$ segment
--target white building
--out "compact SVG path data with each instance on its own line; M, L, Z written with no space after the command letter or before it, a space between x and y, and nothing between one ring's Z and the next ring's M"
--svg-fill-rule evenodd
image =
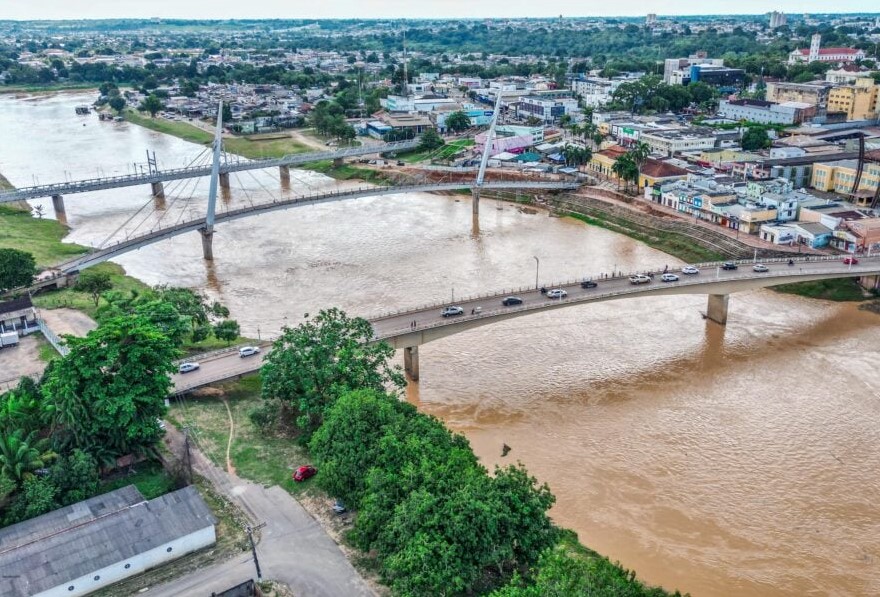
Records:
M681 84L681 79L686 71L689 76L690 66L697 65L725 66L723 59L711 59L706 57L705 53L698 53L687 58L676 58L664 60L664 70L663 81L668 84ZM674 77L678 77L678 83L673 82Z
M148 501L131 485L106 494L97 496L0 530L0 596L72 597L82 596L215 543L215 519L195 488L191 486Z
M775 103L761 100L743 99L739 100L720 100L717 115L735 121L746 121L767 124L782 124L786 125L799 124L815 114L815 106L806 103L792 102Z
M773 29L787 25L787 18L785 14L781 12L776 11L772 11L769 15L769 27Z
M558 121L564 114L572 115L579 112L578 101L573 98L560 97L556 98L552 97L547 97L525 96L520 99L517 109L518 115L522 117L535 117L546 123Z
M817 33L812 36L811 41L810 49L795 49L789 54L788 63L793 64L804 62L813 62L850 63L859 60L864 60L866 56L864 50L851 48L841 47L821 48L821 35Z

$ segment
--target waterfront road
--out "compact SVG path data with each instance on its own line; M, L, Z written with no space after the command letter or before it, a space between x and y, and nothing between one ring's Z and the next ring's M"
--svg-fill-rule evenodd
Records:
M786 259L763 261L769 272L754 272L752 261L739 261L737 270L724 270L717 264L697 264L701 273L694 275L684 275L678 268L669 271L679 276L676 282L661 282L662 270L651 272L654 276L652 282L634 285L628 277L636 272L593 275L559 284L546 285L547 290L560 289L566 292L565 298L553 299L533 287L508 289L477 297L465 298L453 304L463 309L463 315L443 318L440 313L443 307L454 303L440 303L413 308L370 318L377 340L386 340L396 348L420 345L439 338L494 322L538 312L586 303L656 295L681 294L727 294L793 282L880 274L880 257L859 258L859 264L845 264L842 257L815 257L795 261L794 265L788 265ZM235 377L258 370L270 346L263 343L261 354L240 358L237 349L195 357L200 363L200 370L174 376L173 382L178 393L218 381ZM522 304L504 307L501 302L507 295L522 299ZM596 287L582 288L581 283L586 278L596 282Z

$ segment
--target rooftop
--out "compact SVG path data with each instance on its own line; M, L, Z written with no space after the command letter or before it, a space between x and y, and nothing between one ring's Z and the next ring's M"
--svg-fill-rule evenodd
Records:
M91 498L0 530L0 595L30 595L40 593L69 581L146 552L215 524L215 519L194 487L190 486L149 501L145 499L133 485Z

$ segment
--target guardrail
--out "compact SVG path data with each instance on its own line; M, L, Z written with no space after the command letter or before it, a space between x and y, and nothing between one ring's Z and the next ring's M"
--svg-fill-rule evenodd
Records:
M63 342L48 326L43 319L38 319L37 322L40 330L48 341L62 357L67 356L70 352L70 350Z
M642 274L662 275L663 271L659 269L625 272L614 272L610 275L601 273L590 276L544 284L545 288L556 288L576 285L585 280L604 281L618 281L626 279L633 275ZM379 321L403 315L422 312L431 309L440 309L449 305L449 301L425 304L414 308L382 313L367 318L371 321ZM464 303L481 300L502 298L511 294L535 291L533 286L522 287L505 289L482 294L461 297L457 302ZM740 265L749 265L757 263L787 263L789 258L780 257L760 260L744 259L697 263L692 265L699 269L721 267L724 263L731 262ZM791 258L795 264L835 261L840 261L842 256L809 256L801 259ZM674 283L665 283L670 286L692 284L709 284L718 280L708 281L704 278L684 278ZM635 286L628 292L635 292L647 290L642 286ZM858 259L872 260L880 260L880 256L872 256ZM758 278L766 278L768 273L752 276ZM732 280L751 279L751 277L740 276ZM516 308L506 308L504 312L516 311ZM549 304L558 304L558 299ZM793 272L787 273L791 275L797 275ZM676 273L671 269L669 273ZM596 297L596 293L589 296ZM462 320L459 316L456 321Z

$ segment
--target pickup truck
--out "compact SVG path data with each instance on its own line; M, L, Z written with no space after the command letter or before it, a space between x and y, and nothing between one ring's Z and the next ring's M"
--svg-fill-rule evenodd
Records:
M628 277L631 284L641 284L650 283L652 279L648 276L643 274L639 274Z

